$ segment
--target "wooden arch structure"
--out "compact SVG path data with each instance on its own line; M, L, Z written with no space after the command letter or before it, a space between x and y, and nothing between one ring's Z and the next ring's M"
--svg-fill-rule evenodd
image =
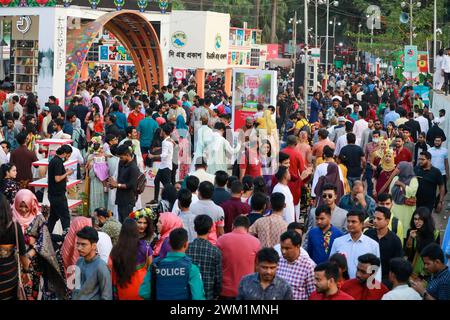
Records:
M123 10L115 12L107 13L96 20L81 26L81 29L67 30L67 48L65 97L66 105L76 93L81 74L82 67L86 60L87 55L92 44L97 37L100 31L104 28L112 32L125 48L132 59L135 66L140 86L142 90L150 92L155 85L163 86L163 63L159 40L155 30L151 24L143 15L136 11L128 10Z

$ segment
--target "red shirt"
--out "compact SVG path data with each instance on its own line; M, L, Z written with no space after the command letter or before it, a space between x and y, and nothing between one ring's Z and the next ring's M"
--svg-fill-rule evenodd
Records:
M138 127L139 123L143 118L144 120L144 115L141 113L139 112L136 116L136 113L135 112L131 112L128 117L128 123L136 128Z
M217 247L221 250L222 256L222 271L223 275L221 296L230 297L237 297L239 284L243 276L250 274L255 272L255 265L256 255L260 248L261 247L260 242L257 238L240 229L235 230L220 237L217 241Z
M341 291L339 289L337 293L333 295L327 296L323 293L319 293L316 291L315 291L310 295L309 300L355 300L353 297L346 293Z
M250 214L251 210L250 206L246 203L242 202L240 198L231 197L232 198L222 203L221 206L224 211L225 222L224 229L225 233L228 233L232 231L233 222L236 217L240 215L245 215Z
M245 175L248 175L254 177L258 177L262 175L262 169L261 162L259 158L257 153L250 151L249 154L250 162L248 161L246 156L244 152L240 161L240 170L245 170Z
M410 151L406 148L402 147L402 148L400 151L400 153L396 148L395 151L395 164L397 165L402 161L412 162L412 155Z
M290 160L290 164L289 171L291 176L291 180L288 185L294 199L294 205L297 205L299 203L301 195L301 188L304 182L299 178L301 174L305 169L304 160L300 152L294 148L289 146L281 151L289 155Z
M367 284L361 284L357 278L345 281L341 288L342 291L350 295L356 300L381 300L384 294L388 292L389 290L385 285L377 281L376 281L373 289L369 289Z

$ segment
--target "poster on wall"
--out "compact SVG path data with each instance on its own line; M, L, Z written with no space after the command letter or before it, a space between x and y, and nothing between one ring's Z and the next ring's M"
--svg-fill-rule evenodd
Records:
M127 54L126 50L123 46L105 45L101 45L103 46L99 46L99 62L106 62L104 63L113 62L130 62L131 64L132 60L131 57Z
M233 113L233 129L237 130L245 124L246 117L253 116L257 111L257 105L262 103L266 109L270 105L276 105L277 88L276 84L277 80L277 71L238 69L233 69L233 97L232 101Z

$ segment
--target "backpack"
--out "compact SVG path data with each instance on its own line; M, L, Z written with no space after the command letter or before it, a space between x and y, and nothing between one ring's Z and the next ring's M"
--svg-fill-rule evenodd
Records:
M86 150L88 146L88 142L87 142L85 134L83 130L80 130L76 129L78 133L78 139L74 142L77 144L77 148L80 150Z
M137 195L138 195L142 194L145 190L146 186L146 177L144 173L140 173L137 179L136 187L136 191Z

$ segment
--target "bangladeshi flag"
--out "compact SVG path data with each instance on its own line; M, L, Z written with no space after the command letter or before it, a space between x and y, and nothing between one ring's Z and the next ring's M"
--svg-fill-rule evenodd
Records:
M422 72L427 73L429 69L428 68L428 55L426 54L419 54L418 57L417 64L419 73L420 72Z

